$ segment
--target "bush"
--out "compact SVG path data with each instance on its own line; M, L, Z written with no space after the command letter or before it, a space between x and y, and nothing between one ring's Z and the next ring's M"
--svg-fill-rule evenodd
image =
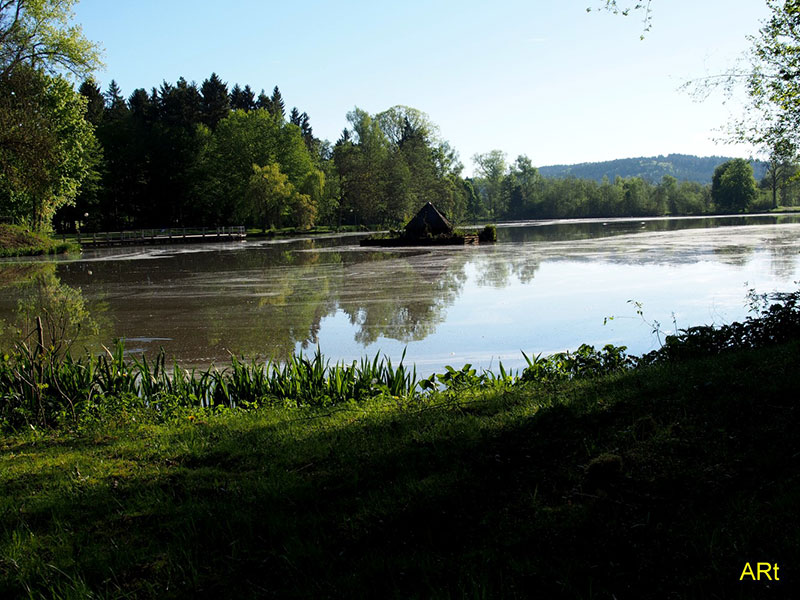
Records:
M491 224L485 226L483 230L479 234L479 242L488 242L493 243L497 241L497 235L496 226Z

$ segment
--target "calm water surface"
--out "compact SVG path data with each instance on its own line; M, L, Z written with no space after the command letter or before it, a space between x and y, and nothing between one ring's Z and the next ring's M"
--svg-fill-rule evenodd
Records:
M162 346L169 356L187 365L226 364L231 354L282 359L294 351L320 349L330 359L348 361L381 351L397 361L404 349L423 374L468 362L489 369L500 361L513 368L524 366L521 349L530 354L576 348L580 343L625 345L637 355L658 346L658 338L629 301L641 303L645 320L660 323L663 331L705 323L725 323L747 316L746 293L750 287L762 292L795 290L800 276L800 216L531 222L500 225L496 246L390 250L360 249L357 235L221 244L108 249L85 252L80 259L0 262L0 343L6 347L31 315L45 313L61 316L77 345L95 349L123 337L129 352L155 352Z

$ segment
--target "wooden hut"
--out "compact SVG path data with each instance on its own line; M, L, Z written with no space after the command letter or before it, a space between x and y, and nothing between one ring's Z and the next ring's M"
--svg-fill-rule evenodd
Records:
M453 231L453 227L449 220L428 201L405 227L405 236L412 238L427 238L435 236L448 235L452 235Z
M363 239L359 242L361 246L426 246L479 244L481 241L492 242L496 239L483 238L476 232L456 232L447 218L428 201L406 226L403 232L393 232L389 235L383 234L377 234Z

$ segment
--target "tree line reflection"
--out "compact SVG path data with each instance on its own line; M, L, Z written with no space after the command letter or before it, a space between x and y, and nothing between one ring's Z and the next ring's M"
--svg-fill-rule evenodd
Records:
M591 260L601 247L604 261L635 263L642 258L621 224L618 229L619 240L604 239L598 244L577 240L576 224L551 228L548 239L546 227L502 228L500 245L487 247L426 250L366 250L353 245L352 238L305 239L286 243L247 244L237 249L162 249L131 260L88 260L60 263L20 263L0 265L0 343L5 349L30 331L34 317L46 314L58 319L73 345L97 351L117 338L127 338L129 350L155 352L163 345L169 357L195 364L227 362L228 354L283 360L298 348L313 349L318 342L325 319L336 316L343 330L333 335L347 335L365 347L383 338L408 343L425 339L436 331L472 276L474 285L502 289L514 282L532 284L542 261L560 257ZM746 235L707 249L724 263L744 264L759 247L758 237ZM774 274L790 278L797 261L797 246L779 235L767 247ZM673 262L697 260L697 255L678 247L651 248L646 259Z

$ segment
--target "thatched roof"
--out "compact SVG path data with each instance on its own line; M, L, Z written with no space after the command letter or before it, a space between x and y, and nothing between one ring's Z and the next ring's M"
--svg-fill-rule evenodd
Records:
M416 237L428 237L432 236L452 233L453 229L451 224L444 215L437 210L429 201L422 208L412 220L406 225L405 230L406 234Z

